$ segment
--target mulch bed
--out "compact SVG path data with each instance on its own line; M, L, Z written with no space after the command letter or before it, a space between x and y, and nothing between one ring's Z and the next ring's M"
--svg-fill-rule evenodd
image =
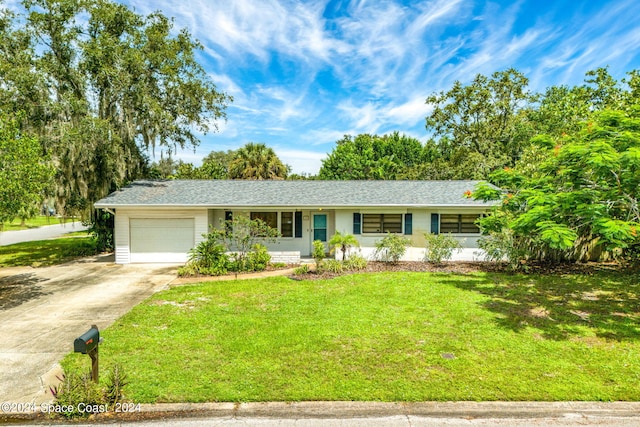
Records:
M313 280L334 278L346 274L359 273L396 272L424 272L453 274L466 274L478 272L491 272L512 273L505 263L483 262L450 261L437 264L425 262L400 262L396 263L374 262L369 262L364 270L347 270L343 273L321 272L311 271L305 274L296 274L289 276L296 280ZM526 269L517 273L558 275L565 274L575 274L592 275L600 271L625 271L625 267L617 263L602 263L591 262L587 263L569 263L555 264L531 263L527 264Z

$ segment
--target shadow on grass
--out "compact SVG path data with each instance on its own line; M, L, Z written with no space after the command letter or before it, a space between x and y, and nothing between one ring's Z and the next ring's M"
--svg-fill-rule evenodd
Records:
M64 238L19 243L6 246L0 246L0 267L17 266L43 266L57 264L65 262L77 257L82 257L96 254L96 248L95 244L90 237L68 237Z
M20 305L32 299L48 294L50 292L44 292L42 286L37 285L38 283L47 280L37 276L32 273L28 273L5 277L0 279L0 310L6 310Z
M560 340L574 339L587 340L589 335L619 341L640 339L640 284L635 274L617 272L597 272L590 275L521 275L489 274L484 277L467 276L462 280L443 280L443 282L468 291L478 292L488 297L482 304L484 308L498 314L496 322L499 326L517 332L529 327L538 329L545 339Z

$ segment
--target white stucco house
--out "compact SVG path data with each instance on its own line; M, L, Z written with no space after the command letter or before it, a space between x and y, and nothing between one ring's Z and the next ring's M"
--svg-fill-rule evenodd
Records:
M462 241L464 248L475 248L480 235L475 220L490 209L492 205L466 197L464 192L473 191L478 181L260 181L238 180L168 180L164 181L137 181L113 193L96 203L94 207L115 213L115 260L119 264L154 262L185 262L190 249L200 242L210 227L220 227L222 220L242 215L261 219L280 231L282 237L268 247L275 260L291 262L296 258L310 256L313 240L328 241L336 231L355 235L360 242L362 254L369 257L373 252L375 243L389 232L402 234L412 240L412 246L404 257L408 260L422 259L424 252L424 233L451 233Z

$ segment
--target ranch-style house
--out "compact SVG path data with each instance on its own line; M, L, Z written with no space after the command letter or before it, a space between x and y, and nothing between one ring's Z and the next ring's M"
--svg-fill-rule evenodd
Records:
M411 239L412 245L403 259L410 260L421 259L424 253L424 233L452 233L467 249L476 247L480 232L474 221L490 209L492 205L468 197L468 192L473 191L478 181L327 181L305 180L296 181L276 180L167 180L163 181L137 181L113 193L96 203L94 207L115 213L115 260L119 264L157 262L183 263L187 260L189 250L199 243L210 227L220 227L223 220L239 215L261 219L281 233L276 242L267 245L274 261L291 262L310 256L314 239L327 243L336 231L352 234L359 240L362 256L371 257L374 252L376 242L388 233L399 233Z

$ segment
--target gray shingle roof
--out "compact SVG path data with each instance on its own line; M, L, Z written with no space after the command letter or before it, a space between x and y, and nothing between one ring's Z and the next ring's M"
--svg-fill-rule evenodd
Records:
M464 197L466 191L473 190L478 181L303 181L197 180L168 180L166 181L137 181L111 194L94 205L98 208L113 208L129 206L176 206L229 207L356 207L379 206L489 206L490 204Z

